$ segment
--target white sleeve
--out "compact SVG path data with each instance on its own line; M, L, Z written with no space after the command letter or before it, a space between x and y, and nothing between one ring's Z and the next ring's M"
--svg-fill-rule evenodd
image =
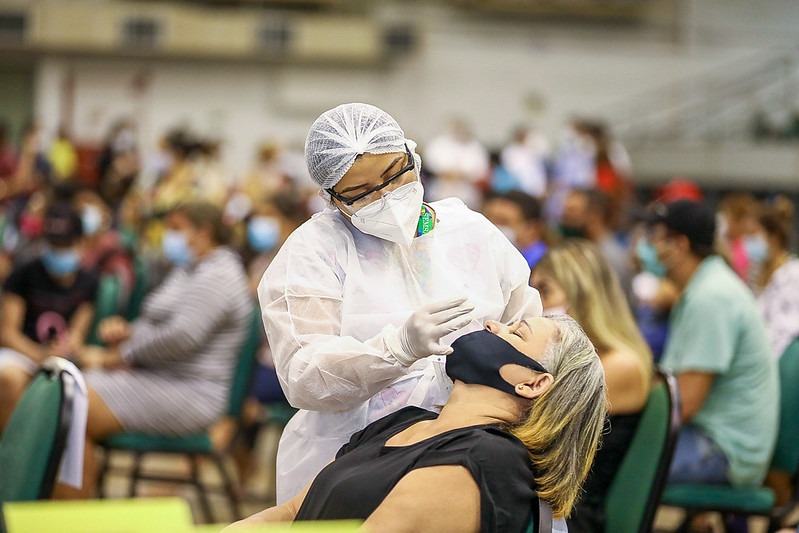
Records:
M300 239L289 239L267 270L258 287L258 293L265 329L279 379L288 400L294 407L317 411L339 411L349 409L367 400L406 372L406 368L393 355L388 345L397 334L397 327L388 324L376 337L362 341L349 336L341 336L342 314L343 274L337 271L334 257L325 257L325 251Z
M504 292L509 295L500 321L505 324L516 322L527 317L537 317L542 315L543 308L539 293L534 287L530 286L530 268L523 256L507 239L497 228L486 219L486 223L491 224L492 232L489 242L494 243L494 251L498 264L502 265Z

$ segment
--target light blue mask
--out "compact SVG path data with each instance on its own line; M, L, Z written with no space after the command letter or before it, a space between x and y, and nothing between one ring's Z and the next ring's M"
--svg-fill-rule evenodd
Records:
M67 276L75 273L79 269L80 261L80 255L74 250L69 250L57 251L49 248L42 257L43 264L48 273L55 277Z
M103 216L100 208L94 205L87 205L82 210L81 216L84 235L95 235L101 228Z
M273 250L278 244L280 233L280 226L278 221L275 217L257 216L250 219L247 228L247 236L250 247L257 252L267 252Z
M188 244L187 238L182 232L175 230L167 230L163 237L162 244L162 248L164 255L169 262L176 266L184 267L190 264L193 258L193 253Z
M743 243L746 254L750 261L756 263L764 263L768 256L768 245L765 239L759 235L750 235L745 237Z
M664 278L666 275L666 268L660 260L654 247L647 239L640 239L637 244L636 249L636 256L641 262L644 270L660 278Z

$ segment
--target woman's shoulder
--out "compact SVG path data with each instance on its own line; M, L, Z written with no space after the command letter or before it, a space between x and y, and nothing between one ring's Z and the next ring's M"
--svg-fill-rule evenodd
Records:
M611 408L614 413L630 413L640 411L643 407L647 399L650 387L650 381L646 377L651 374L651 368L647 368L644 357L639 355L629 346L608 350L601 358Z

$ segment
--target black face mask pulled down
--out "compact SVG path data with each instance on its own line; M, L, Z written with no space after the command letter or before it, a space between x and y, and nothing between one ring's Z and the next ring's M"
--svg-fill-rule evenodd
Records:
M488 386L515 396L515 388L501 376L500 370L504 365L513 364L528 368L536 372L547 373L547 371L541 364L515 349L511 344L498 336L486 330L480 330L462 336L452 343L453 352L446 357L446 372L453 381L458 380L468 384L476 384Z

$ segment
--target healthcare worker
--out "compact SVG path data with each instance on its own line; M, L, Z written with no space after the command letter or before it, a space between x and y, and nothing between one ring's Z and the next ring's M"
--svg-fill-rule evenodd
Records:
M508 323L542 312L538 292L528 285L530 271L524 258L493 224L454 197L429 204L423 203L423 187L419 180L421 160L395 120L384 111L364 103L343 104L322 114L313 124L306 139L305 151L308 168L330 205L292 233L269 266L257 288L265 327L282 388L291 404L300 409L286 427L279 443L277 466L277 501L285 502L306 486L352 436L371 422L410 404L432 410L445 403L451 384L444 372L445 355L452 351L448 344L461 335L484 327L488 319Z

